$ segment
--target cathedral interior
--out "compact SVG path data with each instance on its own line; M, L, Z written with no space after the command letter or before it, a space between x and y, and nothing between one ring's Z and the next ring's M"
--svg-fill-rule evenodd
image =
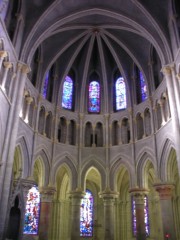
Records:
M174 0L21 0L0 0L0 157L0 240L163 240L180 240L180 106L180 54L180 0Z

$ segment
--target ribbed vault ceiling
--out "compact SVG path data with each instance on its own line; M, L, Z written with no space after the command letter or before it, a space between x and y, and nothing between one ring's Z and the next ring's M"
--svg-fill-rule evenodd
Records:
M61 69L61 80L69 72L72 67L82 71L80 79L86 78L88 74L94 70L98 72L103 79L108 79L113 77L108 74L117 67L127 79L131 79L130 70L134 61L142 70L146 78L148 74L148 64L150 60L150 52L152 45L156 49L163 65L171 61L171 51L169 47L169 37L167 31L169 0L148 0L144 1L132 0L80 0L76 1L72 0L64 0L48 1L36 0L26 2L27 15L25 20L26 24L25 36L23 41L24 45L21 54L21 60L30 63L37 48L40 46L43 52L43 64L42 68L45 73L50 66L58 59Z

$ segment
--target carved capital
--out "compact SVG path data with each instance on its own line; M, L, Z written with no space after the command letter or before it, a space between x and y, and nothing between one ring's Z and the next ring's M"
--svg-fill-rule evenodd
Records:
M109 119L110 115L111 114L104 114L104 117L107 121Z
M25 64L23 64L21 70L22 73L25 74L29 73L31 70L29 66Z
M109 200L113 200L117 198L118 198L119 194L118 192L114 191L112 191L108 186L105 190L99 193L99 197L106 201Z
M136 203L137 204L144 204L144 198L147 194L148 195L149 192L150 191L144 188L140 188L136 187L137 188L133 188L129 190L129 193L133 196Z
M27 194L30 188L31 189L35 184L36 186L36 182L32 179L31 178L27 179L21 179L21 184L23 192L24 198L28 197L27 196Z
M7 52L5 51L0 51L0 58L5 58L7 56Z
M165 76L170 75L171 75L172 70L171 66L164 66L161 71L162 71L162 72Z
M81 199L85 196L85 192L81 189L83 188L76 188L75 190L70 192L69 195L70 200L71 198L72 203L76 204L80 204Z
M54 195L56 191L57 190L53 187L47 186L49 187L44 187L40 189L41 199L42 202L52 202Z
M84 114L83 113L79 113L79 116L82 121L84 118Z
M4 67L8 69L9 69L13 66L11 62L3 62Z
M154 184L154 186L155 190L159 193L160 199L170 199L172 197L174 188L174 184L168 183L156 183L158 184Z
M27 104L29 104L29 105L33 102L33 98L29 96L30 97L26 97Z

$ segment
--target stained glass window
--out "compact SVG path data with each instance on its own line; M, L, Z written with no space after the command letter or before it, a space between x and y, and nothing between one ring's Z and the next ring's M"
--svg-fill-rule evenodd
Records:
M116 111L119 110L125 109L127 105L126 98L126 87L125 82L123 77L120 77L116 80L115 85L115 90L116 106Z
M81 199L80 214L80 236L85 237L92 237L93 235L93 196L91 192L92 191L86 190L86 194L82 200Z
M63 86L63 90L62 103L62 107L66 109L72 110L73 104L73 80L68 76L66 76Z
M144 219L145 227L146 237L150 235L149 219L148 201L148 199L146 195L144 198ZM137 236L137 224L136 209L135 199L132 196L132 219L133 235L136 236Z
M150 235L149 220L149 216L148 203L148 199L146 195L144 198L144 216L145 228L146 236L149 236Z
M42 94L45 99L47 96L48 89L49 77L49 73L48 71L45 77L44 83L43 90Z
M2 18L4 20L6 16L8 8L9 2L9 0L0 0L0 15Z
M141 100L143 101L147 99L147 88L144 77L141 71L139 71L139 78L140 82L141 94Z
M34 234L34 235L38 234L38 226L40 210L40 195L37 187L35 186L29 190L29 191L27 195L27 199L25 213L24 229L23 232L25 234Z
M136 207L134 198L132 196L132 220L133 234L135 237L137 234L137 226L136 211Z
M100 111L100 86L99 82L95 81L91 81L89 85L89 98L88 111L92 113L99 113Z

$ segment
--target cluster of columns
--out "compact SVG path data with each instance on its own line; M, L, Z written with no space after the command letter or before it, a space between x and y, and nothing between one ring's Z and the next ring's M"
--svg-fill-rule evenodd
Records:
M115 220L114 216L115 200L117 197L118 199L118 193L116 192L111 191L110 189L106 189L106 190L100 193L99 197L103 199L104 209L104 221L103 225L104 231L104 240L114 240L114 228L115 224L114 220ZM77 190L71 192L70 194L71 204L71 220L70 218L71 224L71 239L76 240L80 240L80 211L81 199L84 197L85 193L80 189L75 189Z
M162 239L170 239L175 240L176 238L175 230L174 225L174 220L172 202L173 193L174 185L170 183L156 183L158 184L154 184L154 189L158 192L159 196L160 208L161 208L160 213L160 218L162 221ZM147 189L141 188L134 188L129 191L135 202L136 216L136 236L135 236L137 240L145 240L147 239L147 235L145 223L145 218L144 209L145 205L144 200L145 196L148 196L149 191ZM159 224L158 221L157 224Z
M38 236L39 240L57 239L59 238L52 238L54 232L54 228L53 224L57 225L56 224L57 220L57 215L60 219L65 217L60 215L60 208L54 210L58 211L57 212L55 221L56 222L52 223L52 212L55 205L53 199L56 192L55 188L50 186L40 188L41 202L40 212L39 227L39 232ZM159 200L161 209L162 229L162 239L168 236L167 240L168 239L176 240L174 224L173 210L172 205L172 199L173 195L174 185L170 183L158 183L153 185L155 189L159 194ZM99 197L103 199L103 206L104 210L103 219L103 227L104 231L103 240L115 240L115 227L117 227L115 220L115 209L116 201L119 197L119 193L112 191L107 187L104 191L99 193ZM69 235L70 239L76 240L80 240L80 213L81 199L85 196L85 192L81 188L77 188L76 190L70 192L69 196L70 200L70 218ZM133 236L138 240L143 240L147 239L146 232L145 224L144 203L144 197L148 196L149 190L142 188L133 188L129 191L135 202L136 216L136 236ZM21 213L21 221L20 238L23 238L22 234L23 230L23 224L25 211L25 207L27 199L27 195L29 190L35 183L32 179L21 179L20 182L24 200L24 208ZM57 228L61 228L58 225Z
M14 153L16 142L16 138L18 129L19 117L19 113L20 113L23 94L26 78L29 71L29 67L24 63L18 62L16 67L15 74L13 74L14 84L11 79L10 85L13 86L13 90L11 98L11 105L9 110L8 115L6 126L5 135L1 156L0 175L0 182L5 184L0 184L0 213L1 211L0 218L0 239L3 239L5 231L4 231L6 223L6 214L8 211L8 202L11 186L11 181L12 169L14 157ZM1 60L0 69L2 65L2 54L5 58L6 54L1 52ZM6 79L4 78L4 84L6 83ZM8 70L10 65L5 65L8 66Z
M0 51L0 72L2 72L2 67L3 69L3 75L0 77L2 78L1 83L1 87L3 91L7 94L9 98L11 98L13 86L14 82L13 84L13 79L15 78L16 74L12 74L11 79L9 86L8 92L6 92L6 86L8 74L9 70L13 67L13 64L11 62L7 61L6 62L6 58L8 55L6 51Z

